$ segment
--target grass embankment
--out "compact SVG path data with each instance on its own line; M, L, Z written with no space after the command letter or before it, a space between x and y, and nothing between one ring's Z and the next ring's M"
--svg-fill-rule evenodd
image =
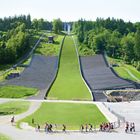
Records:
M61 43L64 37L63 35L58 35L51 33L46 33L41 41L41 43L40 43L38 48L36 49L35 53L47 56L58 56L60 49ZM49 43L48 42L48 36L54 36L54 43L53 44Z
M67 126L67 129L74 129L72 130L78 129L78 131L82 123L83 124L88 124L90 123L94 125L99 126L99 124L103 122L107 122L107 120L104 116L99 110L96 105L92 104L83 104L65 103L42 103L42 104L39 110L38 110L33 114L22 120L19 122L28 122L29 124L34 126L32 123L32 118L34 118L35 122L35 124L40 124L44 129L44 125L46 122L48 123L61 125L64 124Z
M65 39L64 43L60 60L60 65L57 77L49 93L47 98L50 99L54 99L71 100L91 100L91 95L81 77L80 73L78 60L75 48L74 43L71 36L67 36Z
M31 96L37 94L38 90L34 88L30 88L19 86L4 86L0 87L0 98L21 98Z
M76 35L74 35L75 42L76 42L79 55L80 56L91 56L95 55L95 53L92 48L86 47L88 46L84 44L79 42Z
M118 64L118 67L113 67L113 68L120 77L134 81L139 82L140 82L140 74L139 70L138 72L136 68L131 65L125 64L123 60L117 59L115 59L108 57L109 63L112 64Z
M22 113L28 110L29 106L30 106L30 102L24 101L10 101L12 102L8 102L1 104L0 105L0 115L14 115Z
M9 137L4 135L0 133L0 140L11 140Z

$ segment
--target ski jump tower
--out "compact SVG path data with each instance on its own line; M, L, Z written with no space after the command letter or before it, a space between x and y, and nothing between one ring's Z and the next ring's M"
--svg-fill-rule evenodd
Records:
M65 22L63 28L64 26L64 31L69 35L70 34L71 26L69 23Z
M70 24L67 24L67 34L70 35L70 31L71 27Z

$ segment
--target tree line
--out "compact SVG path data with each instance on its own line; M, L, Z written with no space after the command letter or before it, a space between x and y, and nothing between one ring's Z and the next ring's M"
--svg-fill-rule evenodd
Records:
M29 38L30 34L28 32L25 27L25 24L23 23L19 23L19 25L17 27L10 30L2 35L0 41L0 64L8 64L13 63L22 56L23 56L25 52L29 49Z
M63 25L62 21L60 19L56 19L51 22L45 20L41 18L42 19L35 19L31 20L31 16L30 15L24 16L26 15L21 15L19 16L10 17L6 18L6 17L2 19L0 17L0 64L9 64L14 63L21 57L30 49L31 49L31 45L30 45L32 41L31 39L33 35L37 32L41 30L52 30L56 33L60 33L62 31Z
M125 61L126 63L134 65L138 69L140 69L140 23L137 23L125 22L121 19L107 18L108 19L97 18L97 20L95 21L86 21L82 19L74 23L73 24L73 31L77 34L78 40L80 44L80 50L87 49L91 52L98 53L102 53L105 51L111 57L121 59Z
M30 29L43 30L52 30L52 22L50 22L41 18L42 19L33 19L31 22L31 16L29 15L25 16L27 15L19 15L21 16L8 17L2 18L4 19L0 18L0 31L7 31L18 26L17 25L20 21L20 23L24 23L26 27L26 29Z

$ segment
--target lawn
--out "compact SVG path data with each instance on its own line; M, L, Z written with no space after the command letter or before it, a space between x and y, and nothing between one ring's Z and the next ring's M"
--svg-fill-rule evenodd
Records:
M117 64L120 66L118 67L113 67L116 72L120 77L134 81L139 82L140 82L140 74L139 70L138 72L136 68L131 65L125 64L122 60L118 59L114 59L109 57L108 59L111 65L112 64Z
M0 133L0 140L10 140L10 138Z
M19 86L3 86L1 87L0 88L0 97L3 98L21 98L31 96L37 94L38 90L34 88L30 88Z
M36 49L35 53L47 56L58 56L59 54L60 49L62 41L64 37L63 35L58 35L50 33L46 33L46 34L42 40L41 41L38 48ZM54 36L54 43L52 44L48 43L48 36Z
M48 94L47 100L48 99L54 99L71 100L92 100L92 98L90 93L88 89L82 79L80 74L80 70L77 56L73 40L71 36L67 36L65 39L64 43L60 60L60 64L58 74L56 79L53 85Z
M24 101L10 101L12 102L8 102L1 104L0 105L0 115L14 115L22 113L28 110L29 106L30 106L30 102Z
M33 114L22 120L19 121L22 122L27 122L31 125L33 125L32 123L32 119L34 119L35 123L35 124L39 124L43 127L46 122L48 123L60 125L65 124L67 127L67 129L79 129L81 124L88 124L90 123L94 125L99 126L99 124L103 122L107 122L107 120L104 115L100 112L96 105L92 104L87 104L69 103L42 103L42 104L39 110L38 110Z

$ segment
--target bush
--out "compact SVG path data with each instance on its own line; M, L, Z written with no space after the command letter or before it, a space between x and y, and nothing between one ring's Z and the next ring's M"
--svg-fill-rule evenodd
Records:
M140 70L140 61L139 61L136 68L139 72Z

